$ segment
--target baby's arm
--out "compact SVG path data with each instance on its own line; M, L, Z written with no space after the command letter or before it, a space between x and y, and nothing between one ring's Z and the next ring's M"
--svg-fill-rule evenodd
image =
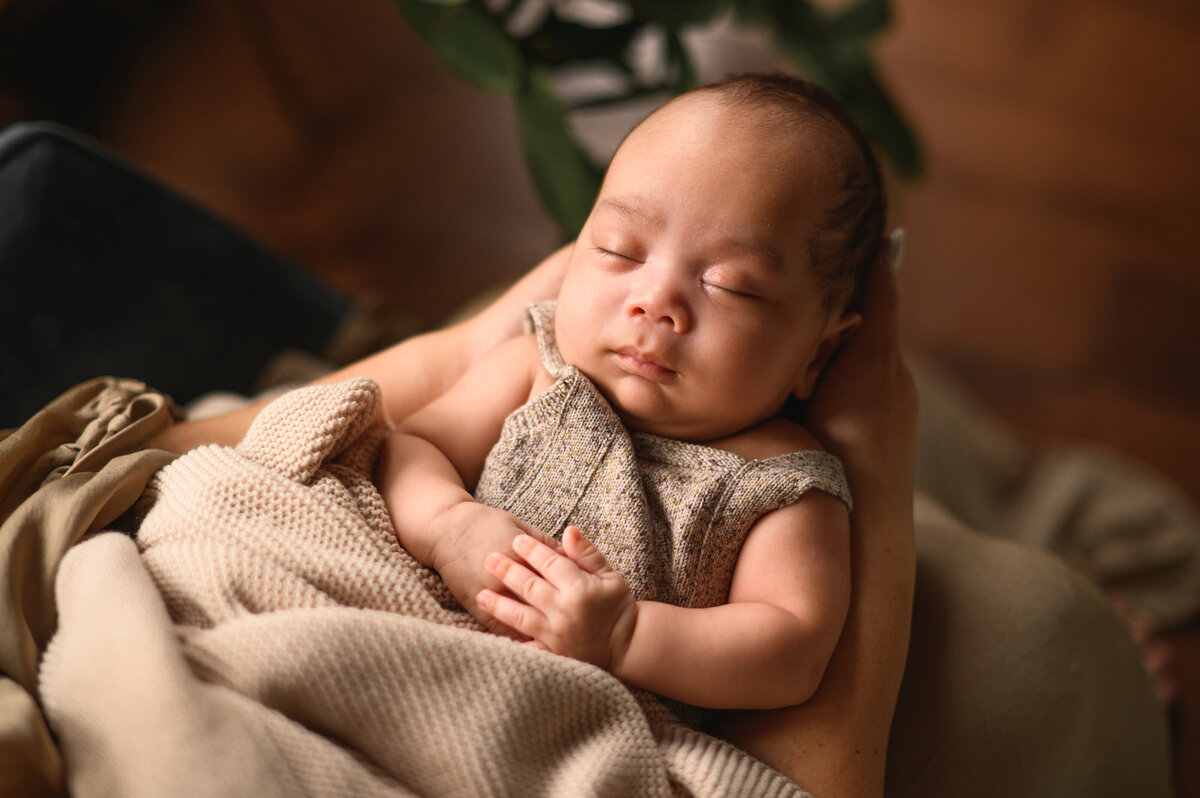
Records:
M754 525L739 555L727 604L703 610L689 610L660 603L647 603L640 610L635 634L617 675L631 683L688 703L717 708L772 708L803 703L817 690L846 618L850 595L849 524L847 509L839 499L815 490L793 504L766 515Z
M493 556L488 566L521 601L484 591L479 599L482 608L547 649L603 666L629 684L691 704L716 708L772 708L803 703L816 690L842 629L850 598L848 513L840 500L815 490L793 504L763 516L752 528L739 556L727 605L694 610L657 602L633 601L623 580L572 527L564 537L562 554L519 537L513 546L524 562Z
M385 442L376 471L376 480L401 543L418 561L437 570L462 604L485 621L472 599L483 586L502 587L482 568L485 554L498 548L508 549L514 536L525 533L544 539L536 531L510 514L475 503L469 490L477 481L487 454L499 436L505 416L528 399L537 370L536 342L529 335L507 342L472 367L449 391L405 420Z

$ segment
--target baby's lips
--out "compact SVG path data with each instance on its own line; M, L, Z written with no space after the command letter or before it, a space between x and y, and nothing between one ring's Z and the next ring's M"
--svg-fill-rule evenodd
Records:
M623 348L617 352L620 359L626 364L626 368L632 371L642 373L648 376L662 377L677 373L665 364L660 357L652 353L647 353L631 348Z

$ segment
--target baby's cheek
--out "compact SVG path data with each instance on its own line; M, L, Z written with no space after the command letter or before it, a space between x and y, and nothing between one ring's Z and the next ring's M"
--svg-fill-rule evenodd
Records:
M560 312L556 321L555 337L558 348L565 361L576 365L581 354L580 347L580 335L577 322L567 322L563 320L563 316Z
M584 315L580 315L568 321L560 315L561 321L556 321L556 343L563 360L567 363L574 366L591 379L595 380L598 354L600 350L598 325Z

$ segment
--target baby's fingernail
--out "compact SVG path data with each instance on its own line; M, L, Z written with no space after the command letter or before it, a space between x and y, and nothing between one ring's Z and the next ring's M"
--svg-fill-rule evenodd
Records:
M485 566L492 570L499 565L501 557L498 553L493 552L485 558Z
M529 535L521 534L514 538L513 543L513 548L519 552L527 551L533 544L533 540Z
M491 595L490 596L491 591L484 589L477 594L476 601L479 606L486 609L490 603Z

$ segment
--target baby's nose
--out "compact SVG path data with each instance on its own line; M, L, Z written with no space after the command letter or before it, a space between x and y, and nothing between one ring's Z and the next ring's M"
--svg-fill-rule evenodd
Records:
M674 332L684 332L690 323L690 318L681 290L669 280L646 280L631 294L627 307L628 316L642 319L657 324L669 325Z

